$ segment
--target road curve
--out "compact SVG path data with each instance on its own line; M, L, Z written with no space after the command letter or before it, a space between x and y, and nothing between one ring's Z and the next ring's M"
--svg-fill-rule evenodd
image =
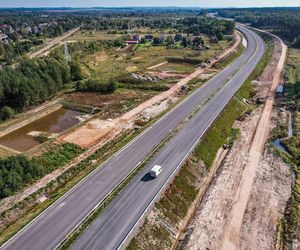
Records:
M105 210L73 245L71 249L110 249L108 250L121 248L122 244L127 241L139 221L144 217L146 212L155 202L166 185L172 178L202 136L242 84L254 69L264 52L264 43L260 37L251 31L247 31L246 34L248 38L248 44L257 44L257 49L252 51L253 55L250 59L228 83L211 99L207 105L193 116L187 123L150 162L145 168ZM149 175L149 170L156 164L163 166L163 171L158 178L152 179Z
M206 130L214 117L224 106L224 101L231 98L233 94L240 86L254 68L263 52L263 43L261 39L247 29L240 27L247 37L248 46L244 53L229 66L215 76L184 101L169 112L153 125L98 168L51 206L32 222L1 247L1 249L31 250L54 249L86 216L94 207L98 205L113 188L141 161L174 129L195 109L221 88L217 95L213 97L197 115L185 125L183 129L168 144L155 159L164 165L168 166L156 182L140 182L141 175L137 177L115 201L110 205L112 209L128 194L125 204L123 216L129 209L131 214L125 224L117 224L107 217L109 211L119 214L118 210L107 209L77 242L74 247L83 247L99 249L104 245L103 249L112 249L119 244L121 239L127 235L128 231L135 223L149 202L158 192L186 153L191 147L195 139L201 136L200 132ZM91 246L86 241L91 235L99 237ZM132 189L133 185L138 185L142 189L131 193L127 192ZM128 206L128 201L133 200L142 201L135 205ZM98 230L106 220L110 222L107 227ZM166 152L172 155L171 159L166 156ZM188 134L193 134L193 139L191 140ZM114 232L109 236L107 232ZM149 165L143 173L148 170ZM182 141L178 140L179 135Z

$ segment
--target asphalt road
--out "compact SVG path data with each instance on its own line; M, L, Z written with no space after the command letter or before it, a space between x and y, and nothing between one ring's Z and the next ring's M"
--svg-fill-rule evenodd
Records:
M212 120L222 109L228 100L252 71L263 52L263 41L250 31L241 28L247 36L248 46L244 53L228 67L214 77L183 102L158 121L114 156L98 168L90 175L66 194L4 245L0 249L36 250L54 249L100 201L141 161L174 129L197 107L219 90L218 94L208 101L201 110L180 131L167 145L155 159L156 163L161 163L165 168L159 179L147 182L141 181L141 177L146 173L152 164L127 187L125 191L121 193L105 211L76 243L73 248L79 249L83 248L90 249L114 249L122 240L140 217L144 210L182 160L195 142L208 127ZM254 37L258 40L258 50L256 50L257 43Z
M155 200L166 184L181 166L186 158L210 125L226 105L247 77L252 71L264 52L264 44L260 37L252 32L249 33L257 39L258 47L254 55L249 61L211 100L205 107L195 114L192 118L169 142L159 153L145 168L106 209L73 245L71 249L102 249L117 249L128 235L134 228L137 223L144 215L147 210ZM149 176L149 170L156 164L163 166L163 170L161 174L158 178L154 179ZM257 44L253 40L249 38L249 45Z

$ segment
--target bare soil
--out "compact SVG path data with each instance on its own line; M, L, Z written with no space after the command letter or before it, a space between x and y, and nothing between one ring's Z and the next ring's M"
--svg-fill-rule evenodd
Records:
M166 71L163 71L159 72L147 72L147 73L152 75L153 76L157 77L161 79L176 78L183 78L187 76L187 74L183 74L170 72Z
M274 91L279 83L285 59L285 45L280 49L280 44L276 43L273 57L261 77L258 86L260 96L266 99L265 105L254 110L244 122L235 124L240 130L241 134L224 162L220 167L219 172L201 204L191 226L193 230L186 249L273 249L275 244L277 223L281 217L290 194L291 179L288 166L271 152L265 144L269 133L274 96Z

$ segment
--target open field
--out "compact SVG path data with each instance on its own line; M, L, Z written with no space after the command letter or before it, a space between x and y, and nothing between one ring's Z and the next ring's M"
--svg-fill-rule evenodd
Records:
M75 171L76 173L77 166L75 166L75 168L70 169L67 174L68 176L68 178L73 178L71 177L73 172ZM29 216L35 216L36 213L37 215L37 211L33 211L33 213L30 213ZM44 207L48 205L50 203L46 202L45 203L42 207ZM187 78L184 82L188 82L190 79L191 78ZM78 167L81 168L83 167L81 163ZM202 72L202 69L197 71L199 75L200 71ZM63 180L61 179L63 178L59 178L59 181ZM90 165L90 164L88 160L87 164ZM101 103L104 100L100 100ZM23 219L21 223L24 223ZM40 210L42 208L39 208L39 212ZM123 91L123 89L121 89L121 91ZM157 106L161 106L160 104ZM118 92L120 90L120 89L119 88ZM12 229L15 230L15 229L16 228ZM50 186L52 187L51 184ZM105 96L104 94L103 96ZM154 106L156 106L155 104Z
M290 48L288 54L288 56L286 66L287 82L295 84L295 83L300 81L300 49Z
M225 40L218 43L210 43L206 38L205 40L210 45L210 49L203 51L194 51L189 48L166 48L166 46L151 46L150 43L134 45L132 50L129 52L123 49L116 51L112 49L105 49L103 48L91 54L82 54L81 50L77 51L75 50L72 56L80 63L83 70L86 74L93 77L108 78L119 76L129 72L143 71L147 68L164 61L169 57L190 58L196 60L201 60L203 61L207 58L212 58L220 54L231 42ZM181 74L183 71L191 72L193 67L186 67L178 65L177 68ZM119 35L105 34L111 37L115 36L115 40ZM105 37L102 31L100 35ZM87 35L88 40L89 35Z
M120 34L108 34L107 31L94 31L82 30L78 32L69 37L68 41L74 41L79 42L84 41L88 42L90 41L109 40L113 40L117 38L123 36Z
M135 84L124 82L119 84L119 88L115 93L106 95L100 94L75 92L63 95L62 99L68 101L68 108L79 107L79 111L89 112L95 107L101 110L97 116L102 119L116 118L117 116L121 115L162 91L169 89L172 85L185 76L195 70L195 65L186 63L169 63L154 70L156 71L147 72L146 68L160 62L164 61L168 58L190 58L194 59L214 57L222 52L224 48L229 45L229 41L222 41L218 44L211 44L211 49L203 51L194 51L188 48L178 48L168 49L164 46L153 46L149 43L136 45L130 53L122 50L118 51L111 49L102 48L94 53L82 53L79 49L73 56L80 64L87 77L109 79L121 76L135 72L143 77L145 75L155 77L159 80L145 82L142 84ZM1 132L4 135L38 119L61 107L61 98L43 105L25 113L18 114L15 118L0 125ZM119 38L119 34L108 34L104 32L83 32L79 31L72 35L72 38L83 34L86 38L90 36L99 41L102 39L107 40L109 35L113 39ZM15 153L14 151L1 150L0 155L4 156ZM209 39L206 39L207 44Z

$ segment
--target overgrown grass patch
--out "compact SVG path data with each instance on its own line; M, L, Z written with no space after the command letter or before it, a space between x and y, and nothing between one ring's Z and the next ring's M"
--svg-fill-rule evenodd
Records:
M278 233L280 238L281 248L285 250L295 248L295 246L300 240L300 49L294 49L290 48L288 52L288 56L285 68L285 87L284 85L285 92L284 101L279 103L291 112L292 112L293 122L293 136L289 138L281 140L282 143L290 155L282 153L278 149L276 152L283 160L285 162L290 165L294 178L291 196L286 207L285 213L283 218L278 226ZM279 138L287 135L287 125L283 125L279 123L275 129L273 129L274 137L276 136Z
M230 54L214 65L215 68L219 69L224 68L230 64L242 54L245 48L242 44L243 43L240 43L237 48L235 52L232 53L234 54Z
M231 100L222 113L203 138L200 144L196 147L195 152L196 157L204 161L207 167L210 168L215 158L215 156L218 150L222 145L227 143L227 139L231 134L231 128L234 122L247 108L244 104L239 101L239 100L235 98Z

